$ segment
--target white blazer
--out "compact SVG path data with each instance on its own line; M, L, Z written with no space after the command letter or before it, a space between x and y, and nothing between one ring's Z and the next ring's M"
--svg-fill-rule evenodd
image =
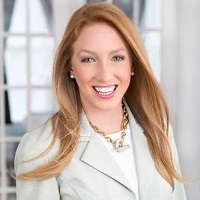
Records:
M25 181L17 180L16 191L17 189L17 200L101 200L135 200L135 192L113 158L109 153L107 149L88 123L87 117L83 113L81 128L81 137L75 154L69 164L59 176L45 180L33 181ZM136 166L138 179L139 195L139 200L186 200L183 184L176 181L174 192L168 183L162 178L156 169L154 163L150 154L146 138L141 127L137 123L129 109L128 108L130 126L132 134ZM52 139L51 125L50 123L34 131L24 135L17 150L15 160L15 169L17 174L29 171L52 160L54 156L58 151L59 147L59 141L57 141L53 149L45 156L31 162L23 162L32 159L48 147ZM174 164L177 170L180 171L177 150L174 141L172 130L170 127L169 134L169 141L173 152Z

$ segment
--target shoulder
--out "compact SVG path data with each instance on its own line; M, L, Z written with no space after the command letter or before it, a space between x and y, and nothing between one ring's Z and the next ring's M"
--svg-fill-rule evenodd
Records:
M49 146L53 140L52 127L50 122L49 122L34 130L34 131L25 134L22 138L20 142L16 151L15 158L15 169L17 174L22 173L30 171L46 163L54 157L58 151L59 147L59 141L57 140L54 146L45 156L39 157Z
M168 139L172 154L173 160L174 165L177 171L180 172L180 168L179 159L178 151L176 143L174 136L174 132L172 127L170 123L169 125L168 134Z
M171 125L172 124L169 124L168 131L168 135L167 135L170 146L172 149L173 151L174 147L176 150L176 146L175 142L173 129Z

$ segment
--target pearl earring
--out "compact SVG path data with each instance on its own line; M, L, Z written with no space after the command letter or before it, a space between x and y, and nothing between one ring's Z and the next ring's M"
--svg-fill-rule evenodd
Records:
M72 79L74 79L75 78L73 74L71 74L70 77Z
M135 75L134 74L133 70L132 72L131 70L131 76Z

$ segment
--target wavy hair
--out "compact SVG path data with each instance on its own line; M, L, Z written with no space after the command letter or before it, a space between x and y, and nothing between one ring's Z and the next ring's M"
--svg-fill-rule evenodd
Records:
M161 89L152 72L144 47L132 22L121 10L112 4L103 2L105 3L90 3L83 6L74 13L67 26L62 40L59 46L55 59L54 66L53 81L55 93L59 107L59 111L51 118L53 138L52 142L46 151L37 157L42 157L52 149L58 137L60 141L60 150L51 162L38 168L33 171L19 175L18 178L23 179L45 179L60 174L72 158L77 147L79 136L82 107L78 87L75 81L69 77L71 66L71 60L73 53L73 45L80 33L83 27L96 23L103 22L108 24L117 30L121 34L129 48L135 75L131 80L129 87L124 97L134 116L143 129L147 140L151 155L154 161L156 167L161 176L174 188L174 179L182 181L182 179L176 171L173 164L172 155L168 139L169 117L168 108Z

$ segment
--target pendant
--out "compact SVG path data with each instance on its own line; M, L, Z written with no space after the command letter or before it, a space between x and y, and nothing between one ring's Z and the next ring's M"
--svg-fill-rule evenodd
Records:
M115 151L117 152L121 152L130 147L129 144L125 144L124 139L120 138L116 140L112 143Z

